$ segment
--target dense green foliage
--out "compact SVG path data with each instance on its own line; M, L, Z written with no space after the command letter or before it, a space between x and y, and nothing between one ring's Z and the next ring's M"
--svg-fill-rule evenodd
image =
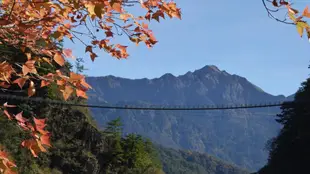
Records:
M309 148L310 146L310 105L309 101L310 95L310 79L306 79L308 80L302 84L302 86L297 93L295 97L295 101L300 103L288 105L283 105L281 109L282 109L282 113L278 115L277 121L284 125L278 136L273 139L268 143L268 147L270 151L268 163L264 168L259 171L259 173L266 174L282 174L305 173L309 173L309 167L308 167L310 152Z
M213 157L206 154L201 154L197 152L193 152L181 150L176 150L169 148L164 148L158 145L158 148L163 166L164 171L168 174L243 174L250 173L246 171L229 164L227 164Z

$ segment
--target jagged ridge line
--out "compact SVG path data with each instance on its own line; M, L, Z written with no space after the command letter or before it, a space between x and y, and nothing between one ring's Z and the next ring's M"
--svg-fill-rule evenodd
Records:
M269 103L257 104L245 104L234 105L219 106L221 105L213 106L206 106L200 107L202 106L190 107L171 106L167 107L163 106L151 107L140 107L124 105L125 106L101 105L79 104L70 102L66 102L57 100L46 99L37 97L26 97L22 96L10 95L0 94L0 98L5 99L10 99L23 101L25 100L30 101L60 105L70 106L87 107L92 108L113 109L117 109L138 110L217 110L238 109L242 109L259 108L274 107L297 103L294 101L286 101Z

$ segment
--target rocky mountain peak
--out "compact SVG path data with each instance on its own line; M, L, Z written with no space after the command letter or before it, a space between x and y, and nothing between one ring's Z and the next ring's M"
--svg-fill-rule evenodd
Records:
M166 80L171 80L175 78L176 78L173 74L169 73L167 73L163 75L159 78L168 79Z
M222 73L222 72L217 66L213 65L207 65L205 66L200 69L194 71L195 74L205 74L209 73L216 74Z

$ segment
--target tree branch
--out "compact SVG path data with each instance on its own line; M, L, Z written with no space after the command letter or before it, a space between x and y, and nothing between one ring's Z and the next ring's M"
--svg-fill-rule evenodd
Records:
M280 9L273 10L268 8L265 1L272 2L267 0L262 0L262 2L264 6L264 7L266 10L269 17L279 22L286 24L295 25L295 23L291 22L287 22L286 19L281 20L273 15L273 14L271 13L276 12Z

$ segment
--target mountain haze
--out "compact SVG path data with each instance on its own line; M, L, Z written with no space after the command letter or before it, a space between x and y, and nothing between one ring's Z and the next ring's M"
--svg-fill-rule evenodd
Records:
M167 147L192 150L200 152L206 152L219 158L245 168L253 171L258 169L266 163L267 153L264 149L267 140L276 135L280 127L274 120L273 116L279 112L279 108L259 108L255 109L251 109L200 111L156 111L101 109L91 109L92 114L100 126L104 126L106 122L120 116L124 125L124 133L137 133L150 138L155 142ZM267 93L241 76L229 74L228 72L219 70L216 66L211 65L202 68L193 72L188 72L177 77L169 73L154 79L129 79L111 76L99 77L87 77L87 81L93 88L89 93L89 104L104 104L148 106L153 105L182 105L186 106L209 105L219 105L254 104L287 100L284 95L274 96Z

